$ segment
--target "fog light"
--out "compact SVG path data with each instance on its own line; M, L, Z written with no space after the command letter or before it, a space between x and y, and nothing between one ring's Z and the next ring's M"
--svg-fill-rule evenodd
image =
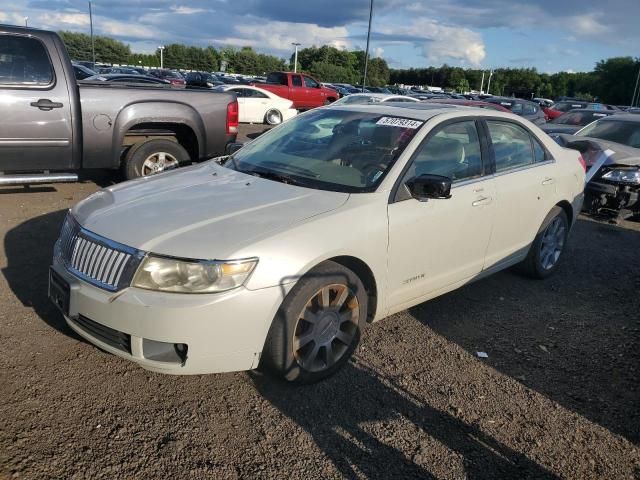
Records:
M183 343L175 343L161 342L148 339L143 339L143 354L144 358L159 362L178 364L184 363L187 357L188 345Z

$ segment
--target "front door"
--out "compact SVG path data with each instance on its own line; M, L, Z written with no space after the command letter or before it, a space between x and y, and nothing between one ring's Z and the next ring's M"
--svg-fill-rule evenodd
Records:
M495 191L493 178L484 174L483 156L476 120L464 120L436 127L417 150L407 172L403 176L399 192L388 207L389 233L388 269L389 273L389 306L396 311L421 301L452 285L472 278L482 271L485 254L491 236ZM409 197L404 182L422 174L435 174L449 177L453 182L450 198L419 201Z
M1 34L0 39L0 104L6 113L0 121L0 171L59 170L67 169L73 166L72 147L72 112L66 79L61 67L54 68L44 44L39 39L17 34Z

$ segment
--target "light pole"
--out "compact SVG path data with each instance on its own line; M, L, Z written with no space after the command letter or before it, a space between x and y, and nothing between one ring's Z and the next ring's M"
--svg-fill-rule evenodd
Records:
M298 53L298 47L302 44L297 42L292 42L291 44L295 47L294 62L294 73L297 73Z
M638 70L638 74L636 80L635 86L630 106L633 107L636 100L636 93L637 93L640 80L640 67Z
M163 51L165 48L166 47L162 45L157 48L160 50L160 68L163 69Z
M24 18L25 27L28 27L28 18L30 17L26 16Z
M369 49L372 19L373 7L373 0L370 0L370 10L368 27L367 40L365 55L364 74L363 73L362 91L364 92L366 84L368 64Z
M485 72L483 69L482 73L481 86L480 91L481 95L483 93L484 81L485 76Z
M490 72L487 87L487 94L491 93L490 92L490 89L491 81L493 74L493 70L490 70Z
M91 45L92 49L92 61L95 69L95 52L94 37L93 32L92 11L92 5L91 1L88 2L89 6L90 24Z

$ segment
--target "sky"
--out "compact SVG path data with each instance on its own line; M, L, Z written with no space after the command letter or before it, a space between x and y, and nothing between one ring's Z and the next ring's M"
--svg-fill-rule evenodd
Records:
M439 66L445 63L456 66L488 68L509 67L536 67L540 72L575 71L591 71L598 60L614 56L640 57L640 0L425 0L375 0L370 51L372 55L384 58L392 68ZM349 49L365 49L370 0L94 0L94 33L113 37L130 44L133 51L151 53L160 45L174 42L202 46L251 46L261 52L273 54L288 59L292 52L291 42L300 42L302 47L326 44ZM26 16L29 26L47 29L89 32L88 2L84 0L1 0L0 5L0 23L23 25Z

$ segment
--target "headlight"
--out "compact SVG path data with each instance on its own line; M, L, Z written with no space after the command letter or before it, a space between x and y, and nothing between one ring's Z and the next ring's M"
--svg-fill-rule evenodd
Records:
M139 267L133 279L132 286L145 289L169 292L184 293L211 293L224 291L236 288L244 284L259 261L255 258L233 261L203 261L185 260L149 255L143 261Z
M633 170L631 169L613 169L602 176L602 178L607 180L621 183L636 184L640 184L640 169Z

